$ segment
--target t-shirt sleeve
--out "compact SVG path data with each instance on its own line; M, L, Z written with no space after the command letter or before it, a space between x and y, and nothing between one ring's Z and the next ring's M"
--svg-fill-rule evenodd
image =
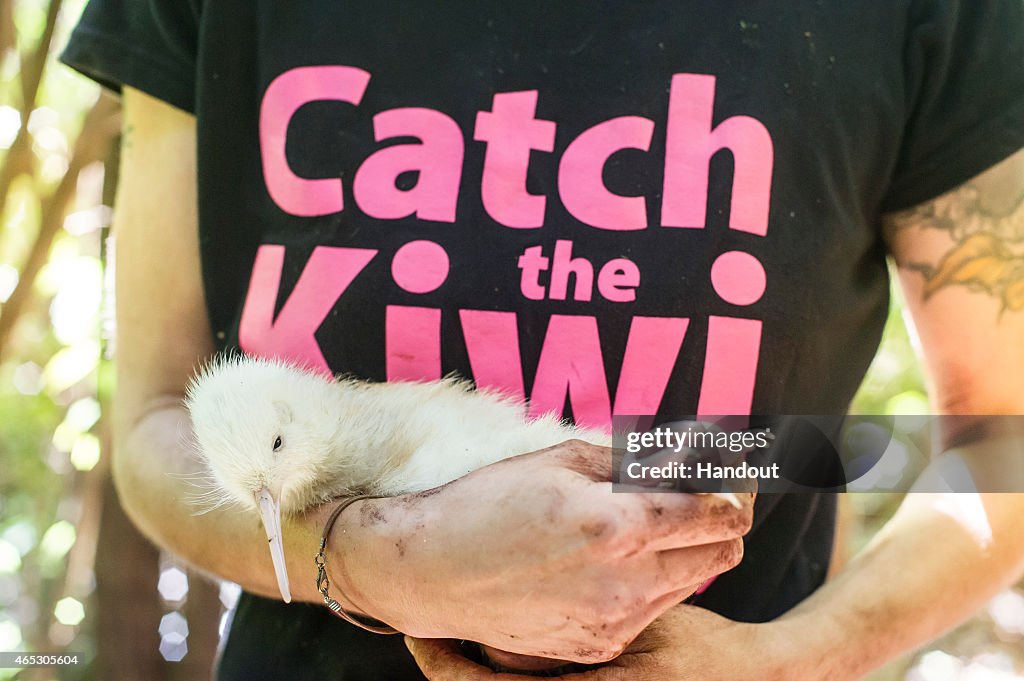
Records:
M930 200L962 184L1024 147L1024 2L1020 0L923 0L911 3L911 16L905 48L905 71L907 118L899 160L881 208L885 211L899 210Z
M118 91L124 86L129 86L191 113L195 112L196 62L201 0L90 0L61 57L61 61L108 88Z

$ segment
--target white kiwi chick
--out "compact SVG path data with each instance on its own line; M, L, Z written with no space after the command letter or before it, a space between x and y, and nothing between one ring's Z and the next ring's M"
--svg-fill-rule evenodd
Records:
M341 497L357 494L394 496L435 488L491 463L577 438L594 444L611 445L611 437L603 432L573 427L551 415L528 419L525 404L456 380L379 383L346 379L339 380L278 360L232 355L219 357L202 368L188 387L186 397L200 456L210 475L216 502L235 502L260 514L265 530L282 598L288 603L291 598L282 542L281 517ZM739 506L734 494L718 495Z

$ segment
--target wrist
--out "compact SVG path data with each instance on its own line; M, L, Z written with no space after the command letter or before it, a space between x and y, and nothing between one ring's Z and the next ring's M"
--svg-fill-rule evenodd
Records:
M397 584L400 574L398 561L403 543L401 539L401 526L393 499L369 498L354 502L338 516L327 539L328 570L333 584L332 595L348 612L402 628L407 618L402 611L401 587Z
M367 518L380 517L380 512L375 503L384 500L374 499L361 499L350 504L336 519L327 536L326 551L328 558L328 573L334 587L331 594L347 611L363 616L384 620L378 616L384 608L373 596L373 584L366 578L376 570L371 569L375 562L381 539L377 523L366 522Z

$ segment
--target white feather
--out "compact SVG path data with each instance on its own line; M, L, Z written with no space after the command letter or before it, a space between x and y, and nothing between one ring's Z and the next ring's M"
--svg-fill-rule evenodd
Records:
M282 512L293 513L343 495L361 493L391 496L434 488L494 462L576 438L608 446L612 438L602 431L580 429L551 416L528 419L526 404L492 392L475 390L467 383L453 379L423 383L407 382L375 383L345 379L339 380L277 360L233 355L219 357L204 367L189 386L186 403L191 415L200 455L217 486L231 499L254 509L253 492L265 485L280 496ZM279 436L283 444L276 453L273 446Z

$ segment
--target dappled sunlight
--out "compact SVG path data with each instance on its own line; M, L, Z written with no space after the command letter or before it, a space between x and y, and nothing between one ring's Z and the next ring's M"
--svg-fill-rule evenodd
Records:
M9 264L2 264L0 267L0 303L6 302L10 297L18 283L19 277L17 270Z
M924 655L907 676L908 681L1018 681L1024 678L1024 674L1015 672L1013 658L1005 653L989 653L966 659L953 656L942 651L933 651Z
M0 149L8 149L14 141L21 127L21 123L20 112L13 107L6 105L0 105Z
M980 549L987 550L993 542L993 534L982 498L980 494L963 492L934 495L933 508L955 521L970 537Z
M995 624L1000 637L1009 642L1017 640L1024 642L1024 593L1010 589L996 596L987 607L987 612Z

